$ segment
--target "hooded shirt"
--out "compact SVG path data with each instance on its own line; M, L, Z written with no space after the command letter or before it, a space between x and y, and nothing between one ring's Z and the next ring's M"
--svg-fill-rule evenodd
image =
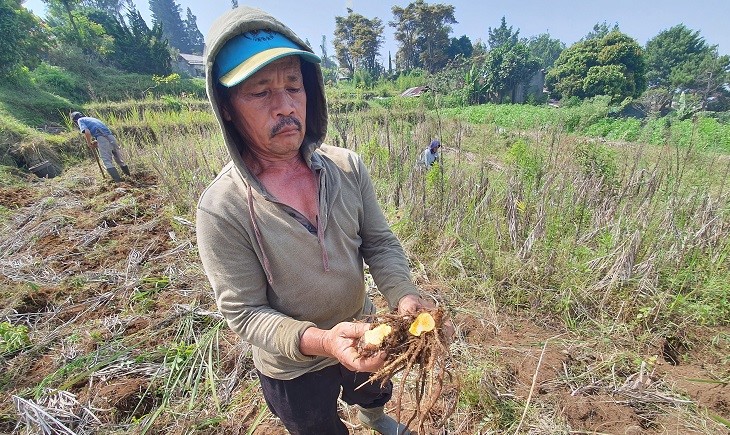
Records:
M402 247L388 225L377 200L370 176L361 158L353 151L323 144L327 129L327 111L322 73L318 64L301 61L307 100L306 133L300 149L303 159L317 176L319 208L316 229L303 225L301 217L295 210L279 202L247 168L241 155L246 146L231 122L223 120L213 69L216 54L228 39L246 31L268 29L284 34L304 50L313 51L287 27L271 16L257 9L242 6L228 12L213 24L206 41L206 88L216 118L220 125L231 160L201 195L196 214L197 243L202 263L215 295L217 306L231 329L251 345L254 365L262 374L276 379L287 380L338 363L335 358L302 355L299 348L302 334L310 326L328 330L340 322L361 319L375 310L367 296L364 275L364 261L391 308L395 308L402 297L419 292L412 283L408 262Z

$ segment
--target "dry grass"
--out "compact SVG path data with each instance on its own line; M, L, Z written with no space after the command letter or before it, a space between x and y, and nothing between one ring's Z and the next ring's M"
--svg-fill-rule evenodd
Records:
M703 150L596 141L564 134L557 126L528 131L508 131L496 125L476 125L419 112L383 112L377 116L338 114L328 141L355 149L367 159L382 204L412 261L415 282L440 302L454 320L458 335L449 348L462 383L455 411L443 426L453 433L721 433L725 430L730 344L728 301L730 222L726 180L730 159ZM98 433L283 433L280 423L266 409L252 367L248 348L223 326L195 252L192 211L200 191L226 159L217 131L167 128L164 120L147 124L156 141L136 142L132 133L121 138L141 179L121 186L106 185L91 164L71 169L62 178L2 189L5 208L0 223L1 321L29 327L30 345L0 357L4 368L0 378L0 431L18 433ZM416 156L434 136L443 140L443 164L425 173L412 170ZM405 412L417 415L414 405L420 387L402 372L395 376L396 387L404 391ZM351 408L341 404L342 418L354 422ZM351 432L364 435L365 430L353 422Z

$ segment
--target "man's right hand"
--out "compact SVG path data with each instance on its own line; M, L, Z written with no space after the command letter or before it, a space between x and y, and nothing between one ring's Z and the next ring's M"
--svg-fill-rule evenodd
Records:
M89 143L89 147L93 150L98 148L98 142L95 140L94 140Z
M350 370L358 372L375 372L384 366L385 354L381 352L366 358L359 355L357 344L360 338L370 327L370 323L341 322L329 330L323 330L316 328L307 328L303 342L307 342L307 349L302 349L304 354L313 354L334 357L344 366Z
M357 347L358 342L360 338L372 326L368 323L363 323L341 322L329 330L325 331L323 342L325 350L340 361L345 367L352 371L359 372L375 372L384 366L385 359L385 355L382 351L368 358L361 357Z

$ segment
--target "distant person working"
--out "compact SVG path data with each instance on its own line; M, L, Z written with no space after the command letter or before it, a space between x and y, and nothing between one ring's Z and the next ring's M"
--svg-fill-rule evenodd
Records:
M439 161L440 157L439 151L441 147L441 142L437 139L433 139L428 147L420 154L419 163L426 168L430 168L435 162Z
M85 137L87 144L92 151L98 150L101 159L107 171L115 182L120 182L121 178L113 162L114 160L118 164L125 175L131 176L128 166L124 161L121 153L121 149L115 137L107 126L103 122L98 119L84 115L80 112L72 112L70 116L74 123Z

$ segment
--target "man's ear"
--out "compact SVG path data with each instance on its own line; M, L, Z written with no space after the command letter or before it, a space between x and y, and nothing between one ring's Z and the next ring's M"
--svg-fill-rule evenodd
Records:
M225 105L225 104L221 106L221 115L223 119L227 121L231 121L233 119L232 118L229 112L227 105Z

